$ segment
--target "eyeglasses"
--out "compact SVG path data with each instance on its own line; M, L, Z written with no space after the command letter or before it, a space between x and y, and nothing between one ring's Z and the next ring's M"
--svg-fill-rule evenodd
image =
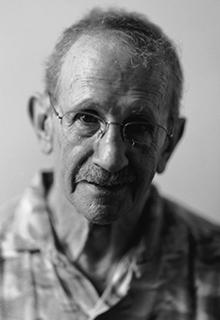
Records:
M120 131L123 138L123 141L131 146L135 146L137 144L144 145L148 147L153 146L157 146L159 137L161 137L162 144L167 138L171 138L173 136L173 132L168 132L168 130L161 125L145 121L134 121L125 123L121 123L109 121L105 121L104 119L97 115L90 112L84 111L79 112L69 111L63 115L60 115L54 106L52 102L51 95L49 94L51 105L57 118L59 119L62 126L64 137L70 142L76 141L76 138L80 143L84 139L92 137L96 137L96 140L100 139L104 136L108 129L110 125L115 125L120 126Z

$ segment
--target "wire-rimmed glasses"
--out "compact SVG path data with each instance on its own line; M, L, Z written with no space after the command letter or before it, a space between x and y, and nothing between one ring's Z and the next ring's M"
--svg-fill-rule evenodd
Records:
M173 133L172 131L168 132L168 130L162 126L158 124L145 121L131 121L123 123L108 121L97 115L87 111L69 111L62 115L60 115L54 106L52 102L51 95L49 94L51 105L57 118L59 119L63 129L63 133L66 138L70 142L77 140L81 140L92 137L96 137L96 140L100 139L104 136L108 129L110 125L115 125L120 126L120 131L124 142L131 146L140 145L144 145L148 147L157 146L159 138L163 142L168 138L172 137Z

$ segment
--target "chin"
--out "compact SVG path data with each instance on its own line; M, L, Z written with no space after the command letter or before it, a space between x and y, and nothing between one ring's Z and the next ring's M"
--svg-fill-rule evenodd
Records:
M88 184L82 183L77 185L76 189L74 191L70 196L69 200L74 206L80 214L93 223L100 224L108 224L112 223L116 221L125 214L130 211L133 206L133 199L131 195L131 187L124 187L117 190L111 190L103 188L99 188L95 186Z
M90 222L95 224L104 225L111 224L118 220L122 215L119 211L115 212L111 208L111 210L104 208L97 209L97 207L95 212L91 211L88 212L88 211L84 213L84 217Z
M75 207L76 207L78 212L83 216L90 222L96 224L103 225L110 224L120 219L123 214L123 210L120 210L117 206L111 205L113 204L109 205L97 204L96 201L94 202L90 202L89 206L88 203L84 202L75 203Z

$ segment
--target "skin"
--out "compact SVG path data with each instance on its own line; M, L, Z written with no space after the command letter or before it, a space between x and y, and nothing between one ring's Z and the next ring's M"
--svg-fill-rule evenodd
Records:
M78 143L76 138L72 143L66 142L61 131L60 123L56 122L56 131L54 151L57 160L56 169L58 176L58 184L64 191L69 201L88 219L92 222L103 224L110 223L127 213L133 216L135 212L140 211L145 201L148 188L155 173L158 160L158 152L153 148L134 148L128 151L120 134L119 127L111 125L101 141L94 141L93 137ZM165 115L161 112L160 91L160 80L158 80L158 74L146 75L146 71L140 67L133 69L130 65L130 57L124 52L117 54L117 43L106 43L104 39L89 40L83 38L74 45L68 54L63 65L60 77L60 90L57 106L59 113L63 114L70 110L82 109L87 108L94 111L108 121L121 122L133 113L139 111L143 105L147 119L165 125ZM133 184L125 183L124 187L107 189L96 186L84 180L85 173L91 173L90 180L95 180L99 186L99 181L96 177L103 169L114 175L125 168L132 174ZM79 105L89 99L90 101L85 107ZM74 183L74 178L78 174L78 184Z
M121 258L132 245L136 236L137 225L148 196L149 187L156 171L162 172L175 146L170 147L168 142L149 147L137 146L130 148L124 142L120 132L120 127L116 125L110 125L104 136L99 141L91 137L82 141L77 137L70 142L65 139L60 122L52 115L45 117L46 112L49 108L48 98L40 102L36 98L36 112L34 112L34 123L44 151L54 153L55 165L54 184L47 199L54 214L55 226L60 239L64 246L67 254L74 263L78 265L91 280L100 293L104 290L118 262ZM168 70L145 70L137 60L136 67L132 67L128 48L122 48L119 40L110 35L106 42L106 35L100 34L96 36L87 36L79 39L72 47L65 58L59 80L59 91L56 108L61 116L71 110L91 110L106 120L120 123L137 113L141 113L145 118L166 127L168 114L167 107L168 95L167 83L163 80L168 77ZM40 119L45 122L39 130Z

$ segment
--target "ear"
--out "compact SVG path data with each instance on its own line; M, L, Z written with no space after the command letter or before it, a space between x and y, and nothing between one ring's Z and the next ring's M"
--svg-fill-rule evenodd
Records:
M36 134L39 140L41 149L43 153L48 154L52 153L53 145L53 132L51 115L51 111L49 97L45 95L36 94L29 99L28 106L29 115Z
M177 118L175 121L173 131L173 135L172 137L168 137L165 143L161 149L160 151L159 158L157 166L157 173L161 173L165 170L166 166L167 163L171 155L176 147L178 143L181 139L183 135L185 127L186 119L184 118Z

